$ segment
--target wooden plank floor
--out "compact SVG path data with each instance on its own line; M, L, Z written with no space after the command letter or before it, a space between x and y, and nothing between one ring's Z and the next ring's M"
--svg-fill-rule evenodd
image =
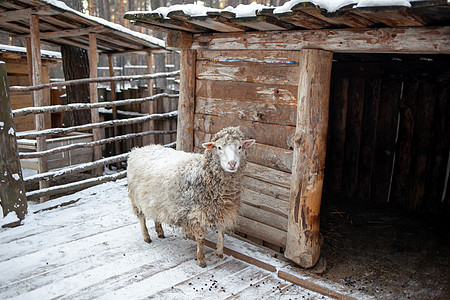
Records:
M318 293L280 279L276 272L272 272L227 255L222 260L215 256L212 248L206 248L208 268L198 268L195 258L196 246L195 242L185 239L180 229L165 226L166 239L158 239L151 228L152 244L143 242L136 217L132 214L126 189L126 180L121 180L115 183L108 183L42 204L30 204L29 213L22 226L10 229L0 229L0 299L140 299L144 298L165 299L330 299L326 293ZM224 245L249 257L260 259L278 269L286 268L287 264L271 257L259 248L227 235ZM76 202L65 206L49 209L56 205L69 202ZM214 233L208 237L214 239Z

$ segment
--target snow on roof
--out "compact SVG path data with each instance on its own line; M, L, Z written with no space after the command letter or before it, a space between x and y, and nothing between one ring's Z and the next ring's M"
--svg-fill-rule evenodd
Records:
M40 2L45 3L60 9L77 15L90 20L97 23L114 30L122 32L133 36L146 41L162 48L165 48L165 43L163 40L144 34L134 31L123 26L119 24L114 23L98 17L91 16L75 10L69 7L64 3L60 1L54 0L40 0Z
M0 44L0 52L9 52L18 53L26 55L26 48L24 47L11 46L7 45ZM60 52L51 51L47 50L41 50L41 56L44 57L57 59L61 59L62 57Z
M241 4L234 8L229 6L222 10L211 8L198 4L175 5L167 7L161 7L149 13L157 13L166 18L169 13L173 11L182 11L187 15L193 17L206 16L208 12L230 12L235 14L237 18L250 17L254 17L261 9L274 8L273 14L279 14L289 12L295 5L308 1L300 0L292 0L285 3L284 5L276 7L272 6L267 6L253 2L247 5ZM309 2L329 12L334 12L345 6L352 5L356 7L393 6L400 6L411 7L410 2L415 2L424 1L426 0L310 0ZM136 11L131 11L126 14L131 14L142 13Z

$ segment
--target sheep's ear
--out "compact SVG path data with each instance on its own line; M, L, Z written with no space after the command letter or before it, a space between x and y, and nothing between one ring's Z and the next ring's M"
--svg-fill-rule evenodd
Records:
M215 148L215 146L213 142L209 142L207 143L203 143L202 146L206 149L211 150Z
M250 139L245 141L244 140L243 147L245 149L246 149L253 145L255 142L255 140L254 139Z

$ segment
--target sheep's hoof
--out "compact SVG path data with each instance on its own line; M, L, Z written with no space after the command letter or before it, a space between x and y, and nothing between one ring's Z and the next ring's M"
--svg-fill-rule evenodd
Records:
M216 253L216 257L217 256L222 259L223 259L224 255L223 257L223 253Z
M145 239L144 237L144 241L147 243L151 243L151 238L150 237L146 237Z
M206 263L206 261L198 261L198 263L199 267L204 268L207 266Z
M164 234L158 234L158 238L164 239L165 238Z

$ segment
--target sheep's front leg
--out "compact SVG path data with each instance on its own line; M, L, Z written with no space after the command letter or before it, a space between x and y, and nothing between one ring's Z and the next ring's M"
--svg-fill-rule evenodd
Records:
M204 234L199 234L195 236L197 244L197 257L198 265L203 268L207 267L206 266L206 261L204 249L205 242L205 238Z
M217 242L216 253L216 254L219 258L223 258L223 253L224 235L224 229L222 228L219 229L219 234Z
M138 214L137 212L137 216L140 222L142 234L145 242L150 243L151 243L151 239L146 226L146 221L145 216L143 213L139 212Z

